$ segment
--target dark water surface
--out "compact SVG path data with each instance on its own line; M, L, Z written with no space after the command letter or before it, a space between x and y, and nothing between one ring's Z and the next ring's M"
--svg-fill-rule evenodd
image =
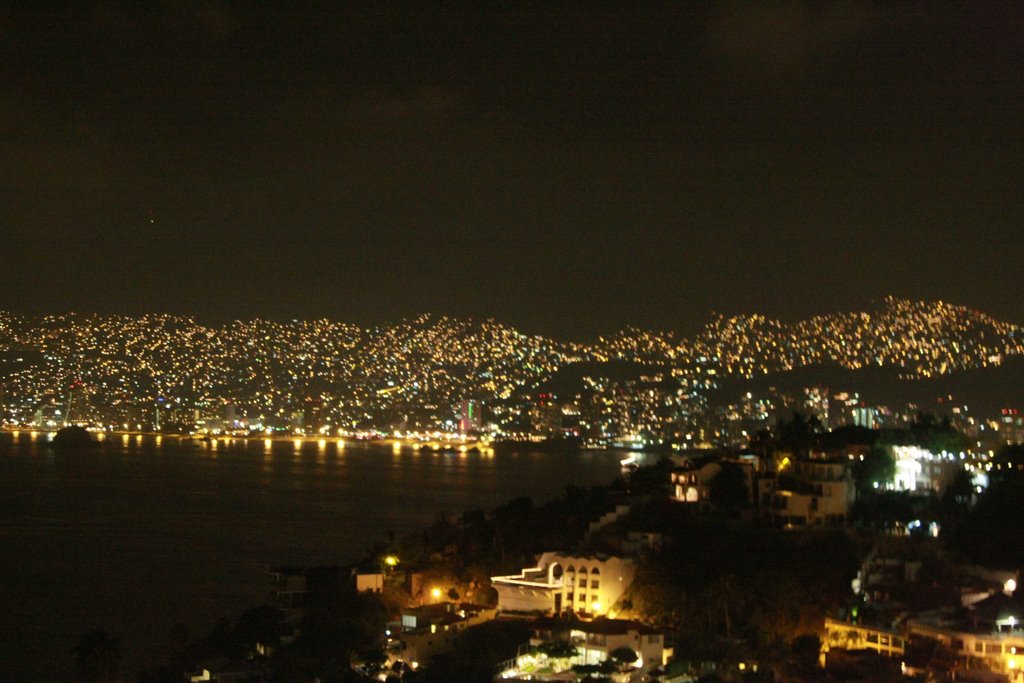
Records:
M620 452L457 454L422 453L389 445L237 441L215 447L169 438L113 437L94 450L54 453L44 434L35 435L0 433L0 681L67 680L73 661L70 651L82 633L94 627L120 638L127 681L142 667L163 662L175 623L187 624L190 638L201 636L219 617L232 617L266 599L269 565L346 563L355 559L390 530L400 535L428 524L442 510L490 509L513 497L527 495L540 502L558 495L570 484L585 486L607 483L618 473Z

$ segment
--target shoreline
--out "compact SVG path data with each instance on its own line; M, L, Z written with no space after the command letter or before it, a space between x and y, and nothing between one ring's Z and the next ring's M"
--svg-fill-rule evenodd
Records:
M395 450L409 449L439 453L483 453L529 451L545 453L592 453L610 451L619 451L645 455L672 452L663 446L659 447L632 448L622 445L596 446L558 440L477 439L465 436L454 436L450 438L407 438L401 437L363 438L350 436L261 434L233 435L225 434L196 434L139 430L89 430L99 444L116 439L153 438L159 444L164 438L180 442L193 442L199 444L261 443L266 447L279 443L291 443L297 447L315 443L321 449L332 443L340 449L353 445L370 445L389 446ZM0 434L8 434L15 438L28 433L33 440L43 436L50 441L60 428L20 427L0 426Z

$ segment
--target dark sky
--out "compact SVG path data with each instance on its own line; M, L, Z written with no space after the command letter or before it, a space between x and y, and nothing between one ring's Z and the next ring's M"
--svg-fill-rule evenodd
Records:
M213 321L235 317L328 317L367 324L430 311L499 319L536 332L579 338L632 324L689 331L716 312L761 312L785 318L866 307L887 294L967 304L1024 323L1021 264L1024 253L1024 8L1018 3L853 2L631 3L485 3L391 3L279 3L275 10L251 2L151 1L0 4L0 308L22 311L178 312Z

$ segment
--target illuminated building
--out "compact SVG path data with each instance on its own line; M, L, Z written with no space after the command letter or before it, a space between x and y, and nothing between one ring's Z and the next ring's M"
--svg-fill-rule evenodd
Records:
M1022 415L1020 410L1013 408L1003 408L998 421L998 431L1002 442L1010 444L1013 443L1024 443L1024 415Z
M850 623L829 618L825 619L825 636L822 641L822 652L827 661L827 654L833 649L858 650L870 650L891 657L900 657L904 654L907 637L903 631L875 626Z
M933 640L949 651L955 659L953 669L964 679L971 678L966 672L981 671L1002 674L1015 683L1024 682L1024 630L1022 626L1024 611L1019 601L1001 592L997 592L972 606L965 617L930 615L910 619L907 624L911 640L926 639Z
M471 400L465 400L460 403L459 410L459 431L465 433L481 431L482 426L482 421L478 402Z
M876 421L877 409L863 406L860 406L852 408L852 421L854 425L871 429L876 428Z
M935 454L926 449L915 446L892 446L891 450L895 461L895 474L893 484L894 490L924 493L934 493L941 496L947 486L954 478L958 472L964 469L963 459L957 455L948 453Z
M501 612L515 612L557 614L568 611L596 616L606 614L632 582L635 572L635 566L632 560L607 555L578 556L547 552L540 556L535 567L526 568L516 575L492 577L492 585L498 592L498 607Z
M560 434L562 430L563 411L554 395L543 393L537 395L530 409L531 432L536 435L550 436Z
M627 648L637 654L637 660L625 666L636 675L667 664L674 652L673 648L667 645L664 633L643 623L627 620L601 618L590 621L539 618L532 624L533 633L529 642L532 647L518 655L515 659L508 661L499 673L498 678L515 678L527 672L541 670L549 670L556 676L576 665L592 665L604 663L615 650ZM570 657L549 656L545 654L545 645L564 643L569 645L578 653Z
M678 502L696 506L705 512L711 505L711 488L715 479L722 470L722 463L730 463L740 468L743 473L748 500L754 500L755 473L758 461L756 456L749 455L737 457L731 457L705 463L699 467L690 462L673 469L671 475L672 499Z

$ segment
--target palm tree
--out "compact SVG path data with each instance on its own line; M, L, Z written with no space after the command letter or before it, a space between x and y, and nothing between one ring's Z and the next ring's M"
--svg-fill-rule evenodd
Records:
M734 576L726 574L719 577L711 586L712 604L721 609L726 640L732 641L732 630L733 616L742 605L744 595L741 589L735 585Z

